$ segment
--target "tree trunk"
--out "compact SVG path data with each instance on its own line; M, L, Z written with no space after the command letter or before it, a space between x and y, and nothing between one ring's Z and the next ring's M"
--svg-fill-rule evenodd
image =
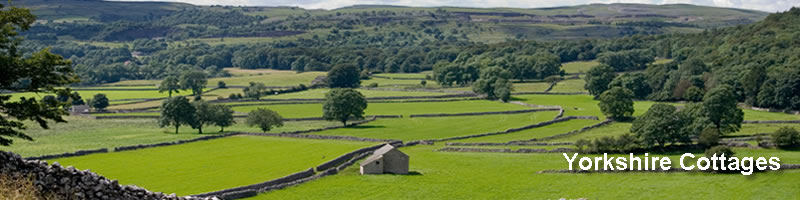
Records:
M224 126L221 126L220 134L221 133L225 132L224 131Z
M198 129L199 133L199 134L203 134L202 131L202 125L200 125Z
M346 121L348 120L344 120L340 121L344 124L342 125L346 127L347 126Z
M168 90L170 91L168 92L169 94L170 99L172 96L172 90Z
M178 131L179 125L176 125L175 128L175 134L178 134Z

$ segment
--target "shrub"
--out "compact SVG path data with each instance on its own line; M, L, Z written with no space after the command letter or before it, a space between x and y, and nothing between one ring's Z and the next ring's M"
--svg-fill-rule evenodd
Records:
M376 88L380 85L377 83L370 83L370 84L366 86L369 88Z
M420 85L422 85L424 88L426 86L427 82L426 80L421 80Z
M719 144L720 136L719 132L717 129L713 128L706 128L700 135L698 139L698 144L699 144L705 147L710 147L715 146Z
M772 134L772 138L773 142L777 147L784 148L795 146L799 144L800 144L800 134L794 128L786 127L782 127Z
M628 133L616 137L614 136L608 136L595 139L591 141L583 139L576 141L575 146L579 152L588 153L624 153L631 152L637 149L640 149L641 147L639 140L634 136Z

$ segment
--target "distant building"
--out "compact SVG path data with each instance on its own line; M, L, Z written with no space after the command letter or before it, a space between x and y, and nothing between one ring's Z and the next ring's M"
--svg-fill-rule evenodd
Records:
M365 174L381 174L385 173L400 174L408 174L409 166L409 156L399 150L391 145L387 144L382 147L373 152L374 153L361 163L360 171L362 175Z
M82 114L89 113L91 109L89 106L85 105L72 105L69 110L70 113L73 114Z

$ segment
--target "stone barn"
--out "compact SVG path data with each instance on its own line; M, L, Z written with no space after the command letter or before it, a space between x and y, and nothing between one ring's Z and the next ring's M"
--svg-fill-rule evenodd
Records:
M409 166L409 156L399 150L391 145L387 144L382 147L378 149L370 156L361 163L360 172L362 174L381 174L385 173L398 174L408 174Z

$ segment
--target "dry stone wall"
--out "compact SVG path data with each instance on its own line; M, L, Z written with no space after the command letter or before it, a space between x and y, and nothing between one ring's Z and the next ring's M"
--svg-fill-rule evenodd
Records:
M214 197L208 198L184 197L180 197L173 194L166 195L159 192L152 192L136 186L122 186L115 180L111 180L87 170L83 171L70 167L65 168L61 166L56 162L49 166L45 161L35 160L25 160L18 155L13 153L0 151L0 173L13 177L32 177L35 187L39 189L41 193L47 194L51 194L64 199L94 199L151 200L169 199L174 200L207 199L218 199Z
M485 115L508 114L529 113L533 112L550 111L557 111L561 109L555 108L542 108L540 109L515 110L509 111L500 111L484 112L462 113L449 113L427 114L413 114L409 115L409 118L432 117L440 117L463 116L470 116Z
M506 134L515 132L529 129L548 125L555 123L566 121L574 119L579 119L575 116L568 116L570 117L559 118L552 120L529 125L523 127L507 129L508 130L497 132L493 132L473 135L461 136L446 138L442 139L432 140L430 141L445 141L465 139L472 138L482 137L494 135Z
M741 122L744 124L800 124L800 120L745 120Z
M574 152L575 150L571 148L565 148L543 149L536 149L522 148L514 150L507 148L478 148L456 147L445 147L438 150L438 151L449 152L476 152L487 153L485 152L494 153L559 153Z
M584 127L578 130L571 131L569 132L551 136L540 138L536 138L528 140L525 140L511 141L511 143L525 143L535 141L543 141L555 139L569 136L581 133L589 130L607 125L613 122L613 120L609 119L607 119L603 121L602 122ZM593 116L587 116L590 117L595 117Z

